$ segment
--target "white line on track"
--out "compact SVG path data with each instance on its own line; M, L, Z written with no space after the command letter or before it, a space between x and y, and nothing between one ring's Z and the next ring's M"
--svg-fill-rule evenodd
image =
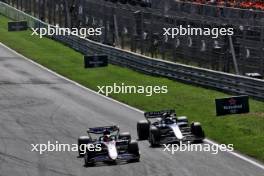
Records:
M111 98L101 94L82 85L61 75L31 60L27 58L21 54L12 49L0 42L0 46L1 46L7 49L15 54L37 66L59 77L69 82L86 90L91 92L108 100L112 101L128 108L143 114L145 112L141 110L123 103ZM226 151L232 155L237 157L251 164L264 170L264 165L247 156L241 154L233 151ZM205 139L205 143L206 142L210 144L219 144L209 139Z

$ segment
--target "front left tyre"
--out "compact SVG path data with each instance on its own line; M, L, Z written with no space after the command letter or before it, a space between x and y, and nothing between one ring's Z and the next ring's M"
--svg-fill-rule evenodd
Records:
M158 128L154 126L152 126L150 127L149 136L149 142L151 146L151 147L155 147L159 146L159 142L160 136Z
M202 143L204 138L205 138L205 134L200 123L198 122L195 122L191 123L191 133L198 139L194 142L197 142Z
M91 154L88 150L84 155L84 166L86 167L90 167L95 165L96 164L92 161L91 160Z
M140 160L140 155L138 143L136 141L132 140L128 145L128 153L132 154L136 157L133 159L129 160L129 162L139 162Z
M87 146L84 144L89 144L91 142L91 138L90 140L89 136L80 136L78 139L78 149L79 157L83 157L86 150L85 146Z

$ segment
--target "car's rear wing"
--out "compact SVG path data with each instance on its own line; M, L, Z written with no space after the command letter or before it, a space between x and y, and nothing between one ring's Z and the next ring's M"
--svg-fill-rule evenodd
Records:
M163 117L164 114L175 115L176 115L176 114L175 110L162 110L160 111L146 112L144 114L145 118L149 119L150 118L158 118Z
M101 134L105 131L109 131L110 133L114 132L119 131L119 127L115 125L111 126L106 126L98 127L88 128L87 131L89 133L97 134Z

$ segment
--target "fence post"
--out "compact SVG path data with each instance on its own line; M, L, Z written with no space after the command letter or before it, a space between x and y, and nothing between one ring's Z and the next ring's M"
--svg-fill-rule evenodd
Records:
M234 48L233 43L232 37L230 36L228 36L229 40L230 51L231 51L233 62L236 74L240 75L239 74L239 71L236 57Z

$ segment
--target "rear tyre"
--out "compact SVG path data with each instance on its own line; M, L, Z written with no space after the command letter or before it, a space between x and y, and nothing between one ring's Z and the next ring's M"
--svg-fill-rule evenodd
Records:
M83 157L86 150L84 143L85 144L89 144L91 142L91 138L90 140L89 136L80 136L78 139L78 149L79 157Z
M147 140L149 136L149 122L146 120L142 120L138 122L137 125L137 129L138 139L141 140Z

